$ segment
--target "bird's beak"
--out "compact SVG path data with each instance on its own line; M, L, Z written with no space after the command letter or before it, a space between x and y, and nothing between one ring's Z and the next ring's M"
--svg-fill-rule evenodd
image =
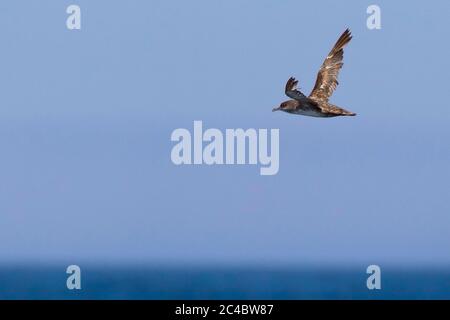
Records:
M277 108L273 108L272 111L273 112L280 110L280 107L275 107Z

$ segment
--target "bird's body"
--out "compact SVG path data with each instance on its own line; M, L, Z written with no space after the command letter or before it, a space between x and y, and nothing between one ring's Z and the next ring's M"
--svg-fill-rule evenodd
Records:
M320 106L317 102L313 101L314 100L301 102L296 100L289 100L290 105L292 106L282 110L283 111L294 114L315 117L327 117L325 118L331 117L342 116L346 115L351 116L355 115L355 114L346 110L326 102L321 103Z
M349 30L347 29L338 40L323 63L318 73L315 85L311 93L308 97L297 89L298 81L291 77L287 82L285 88L285 94L292 99L282 102L279 107L273 109L273 111L281 110L288 113L316 117L354 116L356 114L334 105L328 102L329 98L338 84L337 78L339 71L343 64L343 48L352 38Z

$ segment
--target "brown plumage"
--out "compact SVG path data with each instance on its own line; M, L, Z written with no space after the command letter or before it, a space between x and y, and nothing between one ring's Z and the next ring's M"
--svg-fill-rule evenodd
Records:
M348 28L340 37L324 61L318 73L314 88L308 97L297 89L298 81L292 77L287 81L285 88L285 94L292 99L281 103L279 107L273 109L273 111L281 110L290 113L318 117L353 116L357 114L346 110L329 103L328 101L338 84L338 74L343 65L343 49L345 45L349 43L352 38L350 30Z

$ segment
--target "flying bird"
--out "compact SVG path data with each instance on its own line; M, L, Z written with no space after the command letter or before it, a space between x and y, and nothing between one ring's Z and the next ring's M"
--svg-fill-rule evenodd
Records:
M297 89L298 80L292 77L288 79L285 88L285 94L292 99L285 101L271 111L276 111L280 110L286 112L294 114L317 117L355 116L357 114L329 103L329 99L336 88L338 84L338 75L340 70L343 65L343 49L345 45L349 43L352 38L351 32L348 28L340 37L324 61L318 73L314 88L308 97Z

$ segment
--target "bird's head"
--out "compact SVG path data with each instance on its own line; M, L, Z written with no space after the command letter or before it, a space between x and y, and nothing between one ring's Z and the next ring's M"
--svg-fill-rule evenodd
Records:
M287 111L293 109L295 109L296 105L296 101L292 100L282 102L278 107L272 109L273 112L278 111Z

